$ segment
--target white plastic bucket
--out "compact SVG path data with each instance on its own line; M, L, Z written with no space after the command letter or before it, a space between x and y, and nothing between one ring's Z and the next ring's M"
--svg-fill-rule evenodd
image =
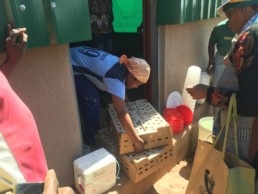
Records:
M198 123L199 128L198 135L198 139L212 143L212 136L213 122L214 118L212 117L204 117L200 119Z

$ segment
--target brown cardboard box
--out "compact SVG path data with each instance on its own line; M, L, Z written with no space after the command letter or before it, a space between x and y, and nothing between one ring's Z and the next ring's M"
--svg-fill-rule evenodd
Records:
M152 106L147 100L143 99L130 102L126 103L126 107L128 112L131 117L134 126L138 135L144 139L145 143L144 149L148 149L167 145L172 143L172 134L170 126L164 119ZM133 143L127 133L123 128L117 116L112 104L110 104L108 110L111 120L111 130L115 137L118 143L118 154L124 154L134 152Z
M166 146L150 149L138 154L134 153L120 155L120 165L121 169L135 184L152 173L156 171L165 165L175 162L176 158L175 157L175 153L173 145L168 145Z
M176 163L175 151L173 145L170 144L165 146L156 148L150 149L138 154L134 153L130 153L122 155L119 155L117 151L118 146L117 145L114 137L107 128L105 128L98 131L97 138L97 144L105 148L112 154L117 157L120 164L121 170L130 178L132 182L136 183L149 175L165 165L172 164Z

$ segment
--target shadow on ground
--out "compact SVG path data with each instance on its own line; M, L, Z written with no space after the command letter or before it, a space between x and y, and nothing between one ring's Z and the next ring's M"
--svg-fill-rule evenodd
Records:
M189 180L193 162L193 156L189 156L184 160L178 163L175 167L152 186L146 193L147 194L185 194L185 191Z

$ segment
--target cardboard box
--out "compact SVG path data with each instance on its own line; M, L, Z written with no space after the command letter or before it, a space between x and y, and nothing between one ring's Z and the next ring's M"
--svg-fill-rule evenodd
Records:
M132 181L136 183L152 173L160 168L164 165L170 164L175 164L176 162L174 147L171 145L150 149L138 154L132 153L121 155L118 154L117 151L118 146L117 145L114 137L107 128L105 128L98 131L97 140L98 145L102 146L107 149L111 154L115 153L119 161L121 169Z
M130 115L137 134L145 141L144 149L148 149L167 145L172 143L172 134L170 126L164 119L153 107L147 100L143 99L130 102L126 103L126 107L129 114ZM111 130L115 137L118 144L118 154L124 154L134 152L133 143L127 133L123 128L120 122L114 109L113 104L110 104L108 110L111 120Z
M175 153L173 145L168 145L166 146L150 149L138 154L134 153L120 155L120 166L122 171L135 183L139 182L141 180L162 167L167 164L172 163L176 160L175 155Z

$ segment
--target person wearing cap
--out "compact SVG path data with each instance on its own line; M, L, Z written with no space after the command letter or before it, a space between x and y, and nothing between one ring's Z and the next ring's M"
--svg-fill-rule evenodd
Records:
M143 59L133 57L129 58L125 55L118 57L101 50L95 48L85 47L74 47L70 49L71 64L72 64L74 70L74 74L76 90L79 105L81 109L82 116L85 123L85 130L82 131L83 139L84 143L90 145L94 145L95 141L95 135L99 127L99 115L100 103L99 90L104 91L110 94L117 115L123 127L127 132L134 144L135 152L141 152L144 147L144 140L137 134L132 122L131 118L126 109L125 103L126 95L126 89L136 88L148 81L150 74L150 65Z
M238 141L239 157L253 165L256 169L256 173L257 175L258 157L258 87L256 87L256 83L258 83L258 15L258 0L226 0L217 10L217 14L224 15L229 19L229 26L236 34L232 41L232 45L226 59L225 58L226 65L225 69L218 83L217 87L210 87L199 84L195 86L187 88L188 93L195 99L199 99L206 98L208 103L212 105L220 108L214 119L214 125L213 132L215 136L219 131L224 129L227 113L227 108L230 97L233 93L236 93L237 109L238 114L237 121ZM230 126L229 135L227 141L227 150L234 153L234 145L233 126Z

